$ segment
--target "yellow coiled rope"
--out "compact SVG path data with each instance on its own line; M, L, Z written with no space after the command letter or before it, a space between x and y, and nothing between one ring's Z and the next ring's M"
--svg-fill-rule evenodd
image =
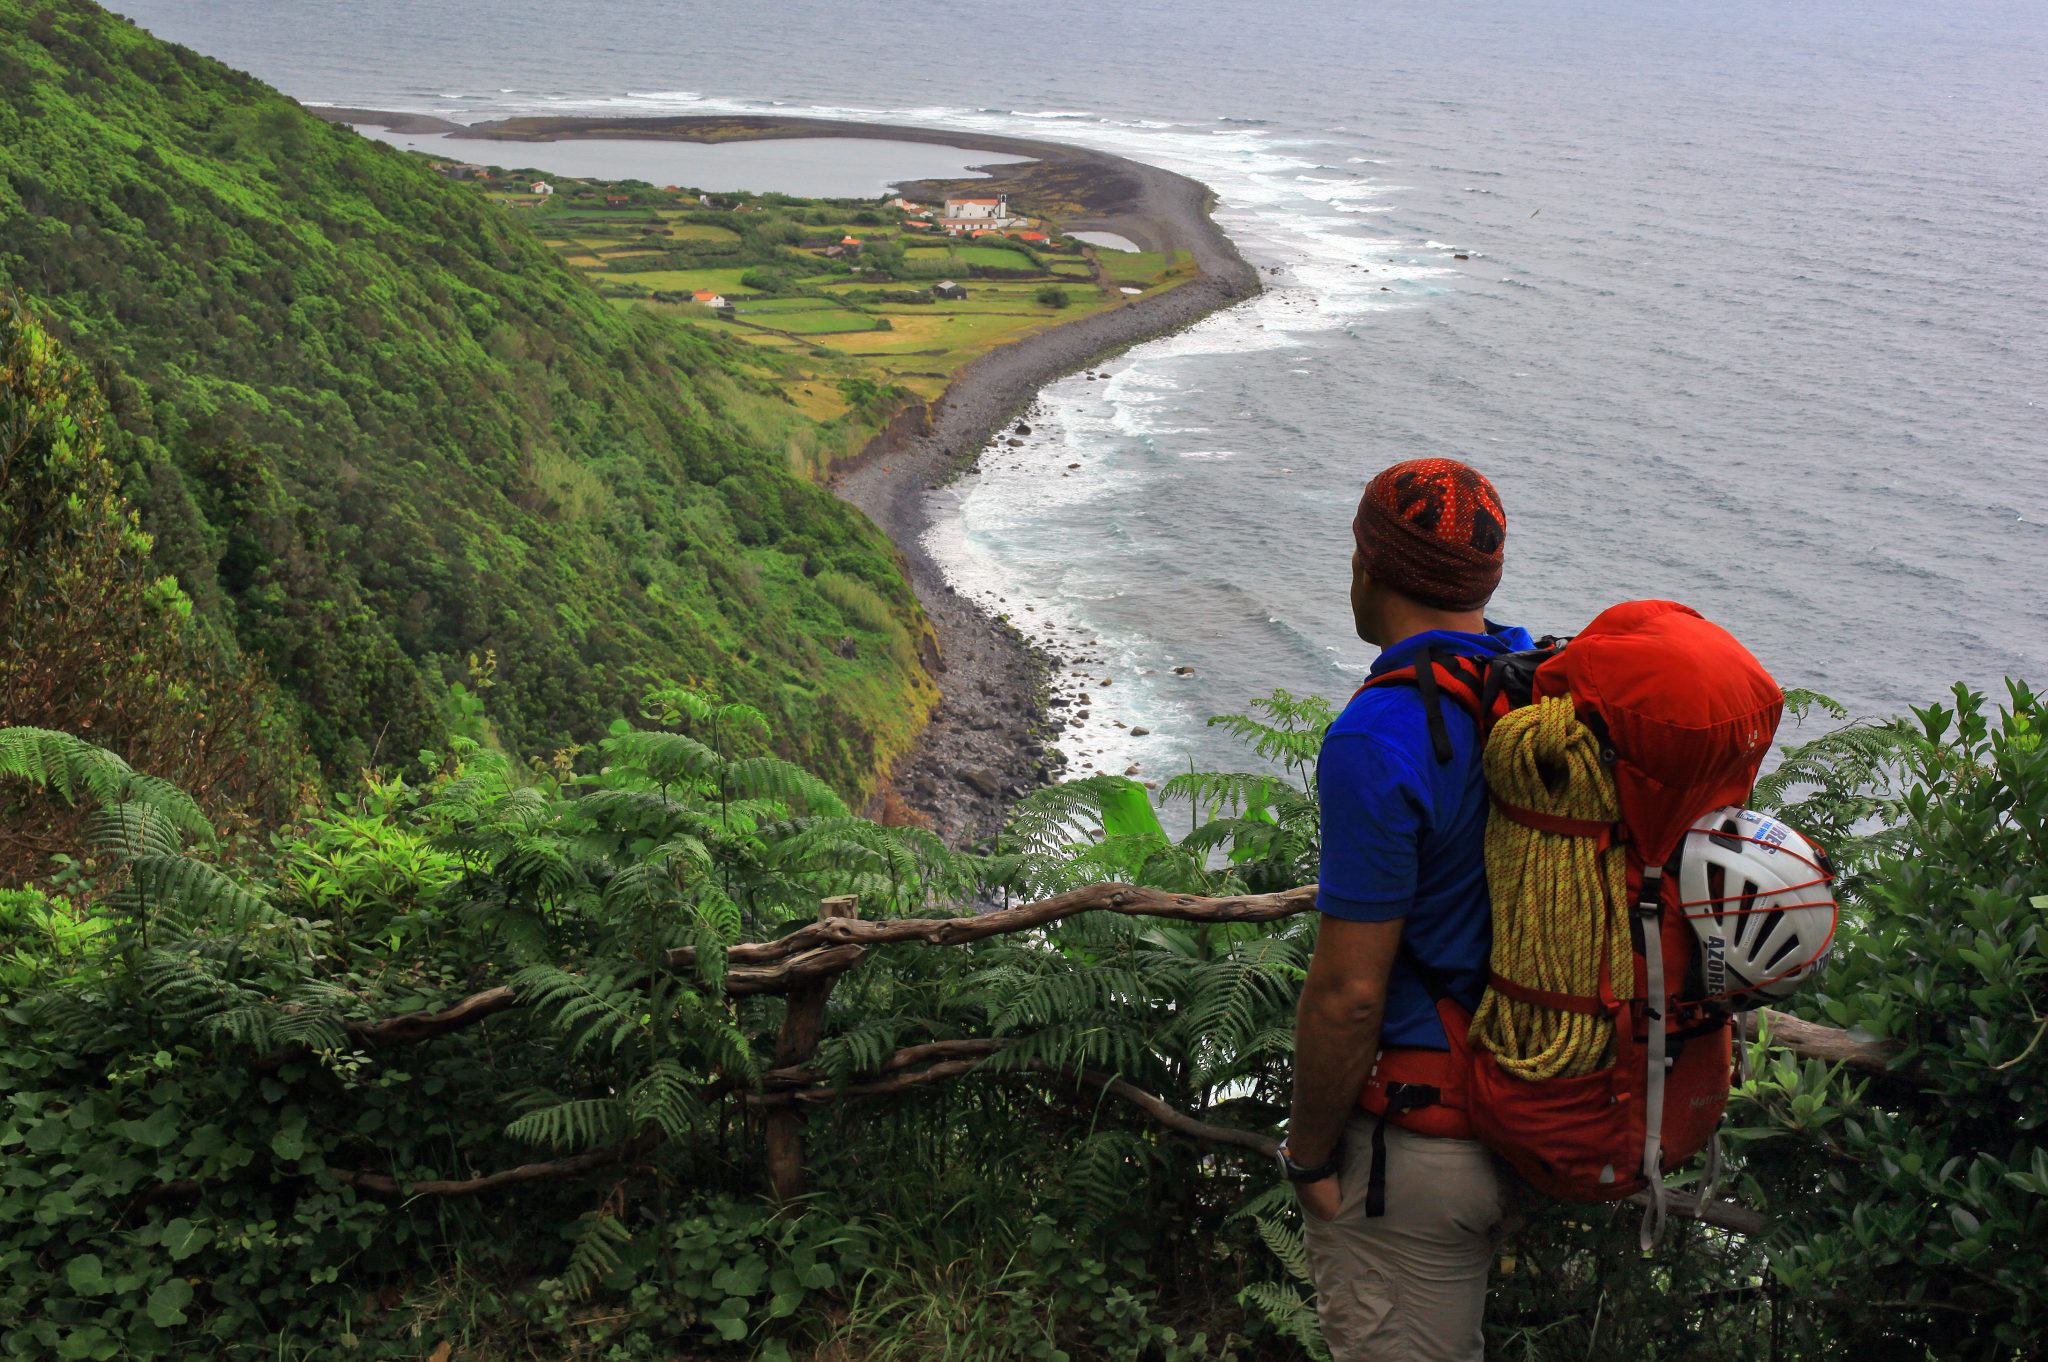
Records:
M1606 953L1610 997L1633 997L1633 965L1627 916L1625 852L1617 845L1602 851L1598 838L1540 830L1516 821L1496 806L1489 815L1484 848L1493 920L1492 970L1524 988L1590 998L1600 996L1602 953ZM1488 786L1499 800L1523 809L1560 818L1610 824L1619 817L1618 798L1612 774L1599 760L1600 744L1564 697L1552 697L1513 711L1497 723L1482 757ZM1469 1033L1476 1044L1494 1054L1504 1069L1530 1081L1592 1073L1613 1063L1613 1025L1610 1020L1521 1001L1488 989Z

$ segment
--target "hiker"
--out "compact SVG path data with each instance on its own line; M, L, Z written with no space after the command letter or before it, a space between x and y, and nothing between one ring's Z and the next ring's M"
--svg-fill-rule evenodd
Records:
M1482 1320L1493 1234L1502 1221L1507 1173L1472 1135L1461 1108L1436 1101L1449 1080L1446 1031L1434 999L1447 996L1468 1012L1477 1007L1488 977L1490 918L1482 851L1488 809L1477 726L1470 715L1411 684L1361 689L1329 729L1318 762L1323 844L1319 893L1320 933L1299 1003L1292 1115L1281 1158L1304 1211L1307 1250L1323 1332L1335 1362L1477 1359L1483 1355ZM1501 578L1506 517L1488 479L1456 460L1433 458L1399 463L1371 479L1353 522L1351 605L1358 636L1382 649L1370 672L1429 665L1423 654L1476 656L1533 648L1525 630L1489 624L1482 613ZM1368 1076L1401 1124L1361 1108Z

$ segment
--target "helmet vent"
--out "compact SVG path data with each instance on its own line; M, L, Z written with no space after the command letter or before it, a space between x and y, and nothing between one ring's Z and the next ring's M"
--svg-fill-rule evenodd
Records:
M1763 968L1774 972L1788 956L1799 947L1799 941L1796 934L1785 933L1767 960L1762 961ZM1765 940L1783 917L1783 910L1775 910L1766 915Z
M1702 815L1681 847L1676 867L1680 907L1698 939L1697 978L1713 982L1707 997L1735 1010L1789 996L1810 973L1834 934L1837 910L1825 886L1833 876L1824 851L1795 830L1764 815L1729 807Z

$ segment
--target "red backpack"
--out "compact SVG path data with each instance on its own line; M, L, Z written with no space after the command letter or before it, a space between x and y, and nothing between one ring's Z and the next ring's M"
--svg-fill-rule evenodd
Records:
M1361 1095L1361 1104L1395 1124L1431 1134L1477 1138L1501 1155L1538 1190L1567 1201L1609 1201L1653 1189L1653 1217L1661 1217L1663 1171L1705 1149L1723 1113L1732 1076L1729 1016L1719 1008L1683 997L1694 971L1698 939L1677 906L1675 854L1686 830L1709 809L1745 803L1782 712L1783 693L1757 660L1734 638L1687 607L1662 600L1615 605L1570 640L1545 639L1536 651L1475 658L1424 651L1415 665L1371 678L1370 686L1408 684L1420 689L1437 757L1452 756L1440 706L1448 700L1474 716L1483 742L1500 716L1535 700L1568 695L1580 720L1597 735L1619 791L1620 823L1579 825L1493 800L1495 813L1545 831L1621 843L1626 849L1635 977L1631 1001L1617 1001L1604 980L1598 997L1540 993L1493 974L1488 987L1527 1003L1614 1019L1615 1057L1612 1066L1583 1076L1529 1081L1505 1072L1490 1054L1467 1046L1470 1016L1411 954L1405 957L1431 990L1452 1048L1446 1052L1387 1048Z

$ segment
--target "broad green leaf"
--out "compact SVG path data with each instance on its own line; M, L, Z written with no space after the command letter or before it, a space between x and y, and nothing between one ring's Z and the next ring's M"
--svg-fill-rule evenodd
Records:
M103 1274L102 1262L98 1255L87 1253L72 1259L66 1266L66 1279L73 1291L83 1296L93 1296L105 1294L109 1288Z
M182 1277L173 1277L159 1285L150 1295L147 1305L149 1318L161 1328L186 1322L184 1307L190 1303L193 1293L190 1284Z
M210 1243L214 1236L211 1230L181 1217L172 1221L164 1228L162 1240L163 1246L173 1261L180 1261L193 1255Z

